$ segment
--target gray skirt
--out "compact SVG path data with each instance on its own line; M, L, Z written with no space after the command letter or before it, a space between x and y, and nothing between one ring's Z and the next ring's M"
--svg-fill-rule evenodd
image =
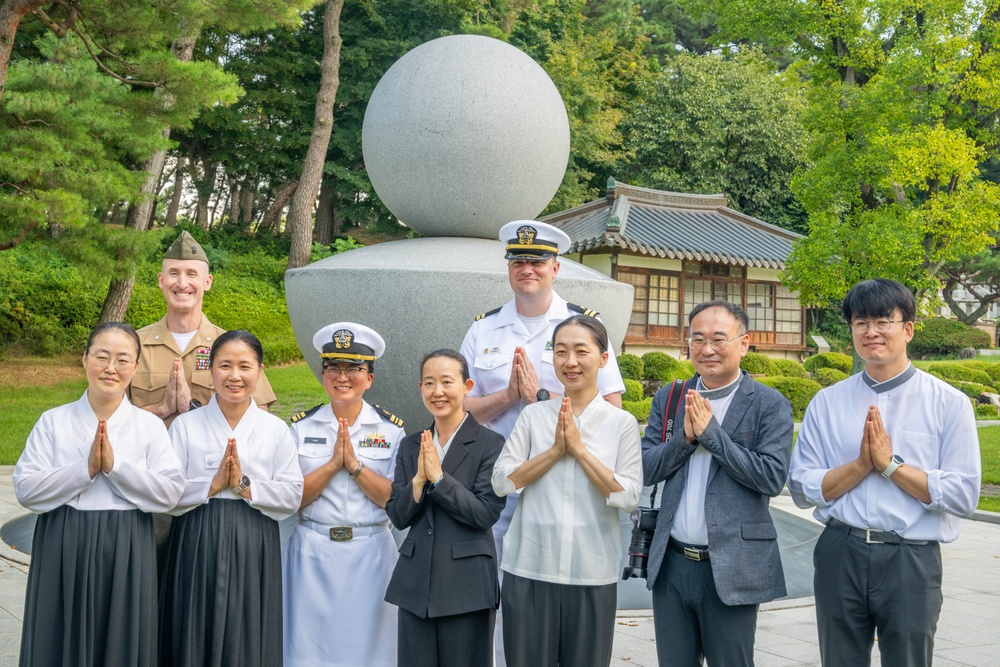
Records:
M273 667L282 665L282 604L279 524L243 501L212 499L208 502L174 519L171 530L160 600L160 664L175 667Z
M63 506L38 516L32 543L32 560L28 575L20 657L21 667L79 666L83 667L111 665L145 667L158 665L155 648L157 635L155 543L151 516L139 510L111 510L85 511Z

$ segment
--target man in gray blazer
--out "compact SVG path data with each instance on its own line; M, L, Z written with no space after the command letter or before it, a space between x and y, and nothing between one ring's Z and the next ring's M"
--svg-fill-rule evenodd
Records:
M785 483L791 451L793 427L790 403L775 390L756 382L739 368L749 348L748 317L741 307L722 300L698 304L689 314L689 350L697 374L687 385L676 415L672 438L661 441L669 386L659 391L654 399L642 444L645 485L665 482L656 528L649 555L647 585L653 592L654 623L659 665L677 667L701 665L706 657L710 667L752 666L758 604L786 595L775 527L768 512L769 498L779 494Z

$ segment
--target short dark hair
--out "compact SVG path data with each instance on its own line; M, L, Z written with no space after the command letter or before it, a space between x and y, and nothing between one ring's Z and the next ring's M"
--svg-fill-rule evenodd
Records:
M594 317L586 315L575 315L563 321L556 326L553 332L552 339L553 345L562 328L569 325L578 325L588 330L599 349L602 354L608 350L608 336L606 328L601 321Z
M747 314L741 306L732 302L723 300L713 300L698 304L691 310L688 316L689 327L696 316L707 309L714 308L720 308L725 310L738 322L740 329L740 335L746 334L749 329L749 319Z
M431 352L424 356L420 364L420 369L421 379L425 364L432 359L442 357L453 359L459 364L461 375L463 382L470 379L468 364L466 358L458 352L452 349L447 348L443 348Z
M131 326L125 323L119 322L106 322L96 326L91 332L87 340L85 352L88 353L97 337L102 334L114 330L122 331L131 337L136 347L136 354L137 359L141 353L141 342L137 331Z
M897 308L901 311L903 322L914 321L916 313L916 304L914 295L907 287L894 280L883 278L874 278L857 283L849 290L842 303L842 314L848 324L856 318L873 318L890 317Z
M247 344L253 352L258 364L263 364L263 351L262 346L258 338L250 332L245 330L232 330L224 333L217 338L211 348L209 355L209 367L213 366L218 350L230 343L237 342L241 342Z

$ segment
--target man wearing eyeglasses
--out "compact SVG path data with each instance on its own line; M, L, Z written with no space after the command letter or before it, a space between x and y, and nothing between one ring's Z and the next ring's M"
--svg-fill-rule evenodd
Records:
M655 395L642 444L645 485L665 483L647 567L647 585L652 591L658 661L661 667L693 667L704 664L721 667L752 666L758 604L784 596L786 592L775 528L768 511L769 499L784 488L792 442L793 427L790 403L774 389L758 383L740 369L740 361L749 349L748 317L740 306L722 300L699 304L690 312L688 345L696 376L689 382L676 414L677 423L669 442L662 442L669 385Z
M978 503L981 475L978 438L970 399L942 381L913 367L907 356L907 345L913 336L916 305L912 293L900 283L883 278L859 282L848 293L841 305L856 351L865 362L864 371L819 392L807 409L792 460L788 486L798 507L816 507L812 515L826 526L814 549L814 590L822 665L870 665L872 644L877 633L882 665L931 665L934 634L942 602L940 542L954 541L959 535L963 517L970 516Z

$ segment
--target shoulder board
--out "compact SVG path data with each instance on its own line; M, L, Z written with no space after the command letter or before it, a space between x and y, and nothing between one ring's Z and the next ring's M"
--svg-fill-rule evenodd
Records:
M569 309L587 316L594 317L598 317L599 313L594 310L585 308L579 305L566 302Z
M377 405L373 405L378 414L387 420L391 423L399 427L403 428L403 420L380 406L376 404Z
M291 417L291 422L295 423L311 415L324 406L327 403L321 403L306 411L299 412Z
M499 312L502 308L502 306L478 315L475 319L475 321L478 321L495 314Z

